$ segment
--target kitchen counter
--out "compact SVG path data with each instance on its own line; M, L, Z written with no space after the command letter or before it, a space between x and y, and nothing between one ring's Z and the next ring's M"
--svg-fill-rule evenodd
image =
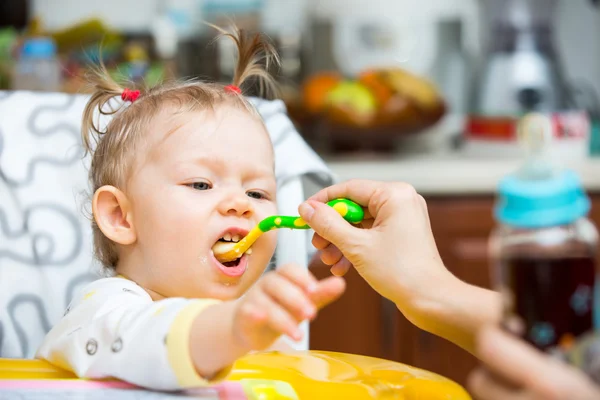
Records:
M501 178L519 168L522 163L520 159L480 159L451 154L408 157L397 159L347 159L333 158L324 160L341 181L355 178L388 181L402 181L412 184L422 195L488 195L494 193ZM600 192L600 158L589 158L584 160L565 163L564 166L573 170L578 173L587 191L594 192Z

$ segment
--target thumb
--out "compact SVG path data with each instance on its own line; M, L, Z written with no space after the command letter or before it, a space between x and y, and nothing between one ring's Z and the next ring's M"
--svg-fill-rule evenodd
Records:
M357 233L358 229L354 227L348 222L336 211L331 207L323 203L309 200L301 204L298 209L301 216L316 233L326 240L332 243L343 252L348 243Z

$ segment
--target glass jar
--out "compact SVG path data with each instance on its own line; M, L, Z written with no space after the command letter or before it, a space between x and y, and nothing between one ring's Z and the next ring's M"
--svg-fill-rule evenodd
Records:
M577 175L572 171L555 169L545 160L534 153L523 168L518 172L503 179L500 185L495 214L498 226L491 235L490 244L493 263L493 280L503 297L504 327L539 349L555 355L579 367L600 383L600 339L597 334L599 322L595 314L600 312L597 258L598 233L593 223L587 218L590 208L590 201L584 191ZM543 116L535 116L527 122L544 123Z

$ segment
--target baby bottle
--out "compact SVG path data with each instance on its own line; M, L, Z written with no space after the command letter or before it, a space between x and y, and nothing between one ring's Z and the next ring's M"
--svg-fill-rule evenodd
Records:
M56 54L56 45L51 38L43 37L37 37L28 39L24 42L20 56L15 66L12 88L16 90L25 90L58 91L61 89L61 66Z
M582 187L577 175L571 171L558 168L551 162L549 155L553 129L551 121L544 115L530 114L523 118L518 128L519 139L528 151L526 162L517 172L505 177L500 183L495 215L498 225L490 238L490 248L493 261L493 280L503 297L504 317L503 326L536 347L575 365L600 382L600 338L598 334L598 318L600 311L599 288L597 282L596 254L598 235L595 226L586 217L590 209L590 202Z

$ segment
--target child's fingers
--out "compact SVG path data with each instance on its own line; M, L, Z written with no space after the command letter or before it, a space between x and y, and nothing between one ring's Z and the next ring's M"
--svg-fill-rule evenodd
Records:
M247 301L242 304L240 308L239 312L243 320L253 326L259 325L264 322L267 318L266 312L262 308L258 301L256 299L253 301Z
M331 244L321 251L321 255L320 257L324 264L332 266L337 263L342 259L343 255L341 251L340 251L335 245Z
M305 268L295 264L287 264L282 266L277 269L277 273L283 276L287 279L303 289L304 290L309 293L314 292L317 288L318 282L314 276Z
M323 279L319 283L319 285L317 290L311 297L318 309L320 309L331 303L341 296L345 289L345 280L339 277L334 276Z
M247 300L242 308L245 319L244 326L252 332L260 332L262 328L267 328L278 334L285 334L294 339L300 340L302 335L297 323L292 316L275 302L271 298L268 294L261 290L256 290L252 293L252 297Z
M278 274L271 274L264 277L263 287L266 294L276 303L293 315L297 322L307 319L313 318L316 313L316 309L311 300L300 287L283 276Z
M301 330L299 328L298 323L290 313L278 304L272 298L268 298L263 305L267 315L265 322L269 327L272 330L279 333L284 334L295 340L301 340L303 335Z
M346 258L344 257L337 262L332 266L330 270L333 275L340 277L344 276L349 270L352 266L351 262Z

